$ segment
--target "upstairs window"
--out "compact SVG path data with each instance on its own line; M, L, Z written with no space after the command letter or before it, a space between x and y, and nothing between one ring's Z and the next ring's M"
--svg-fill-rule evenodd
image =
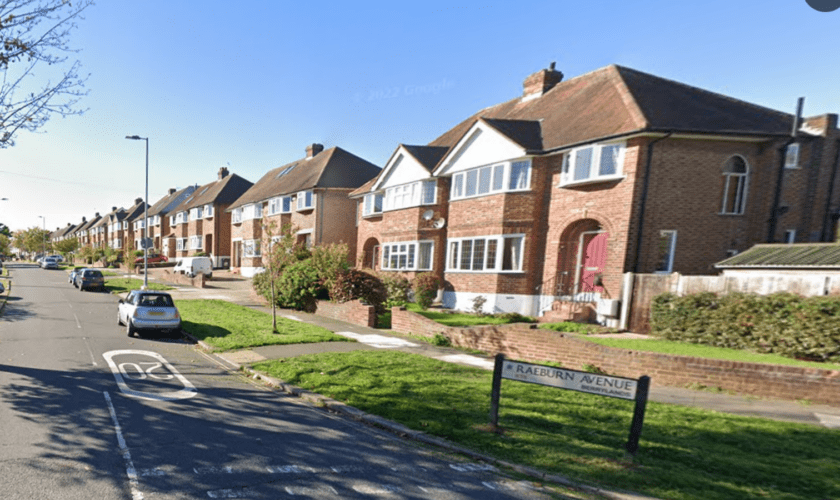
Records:
M798 168L798 163L799 157L800 147L799 143L793 143L788 145L786 149L785 162L785 168L790 169L794 169Z
M258 219L262 217L262 203L255 203L246 205L241 208L241 220Z
M738 215L743 214L745 209L748 181L748 165L742 156L733 156L725 163L723 171L723 185L721 214Z
M314 195L311 189L306 191L302 191L297 194L297 210L299 211L306 210L314 208Z
M581 183L596 182L621 178L621 168L626 143L621 143L599 144L574 149L568 152L564 157L560 186L572 185Z
M386 189L383 206L383 210L396 210L411 207L425 205L432 205L436 203L436 180L425 180L392 187Z
M203 217L203 207L195 207L190 210L190 219L195 220L204 218Z
M208 204L204 206L204 217L207 218L213 217L213 206L212 204Z
M232 223L238 223L242 222L242 208L240 207L241 208L237 208L232 211Z
M369 216L381 214L383 210L384 195L376 193L371 193L365 195L363 203L363 216Z
M506 162L494 165L480 167L453 174L453 182L451 192L451 196L453 200L506 192L524 191L530 189L531 160L521 160L523 161Z

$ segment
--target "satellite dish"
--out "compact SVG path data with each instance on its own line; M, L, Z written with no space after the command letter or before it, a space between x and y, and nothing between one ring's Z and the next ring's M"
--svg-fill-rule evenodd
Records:
M432 219L434 215L434 214L433 210L426 210L422 215L423 220L428 221Z
M444 218L440 218L436 220L435 220L433 224L433 228L440 229L444 227L446 222Z

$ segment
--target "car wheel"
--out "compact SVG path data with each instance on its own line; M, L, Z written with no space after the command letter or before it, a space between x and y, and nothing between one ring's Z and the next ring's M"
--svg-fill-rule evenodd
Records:
M128 337L134 337L136 332L129 318L126 321L126 332Z
M80 284L78 287L78 288L80 292L84 291L83 285Z

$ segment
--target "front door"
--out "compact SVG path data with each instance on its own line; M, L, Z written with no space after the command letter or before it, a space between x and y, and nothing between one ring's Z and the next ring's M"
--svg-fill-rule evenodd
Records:
M603 273L606 261L608 233L599 231L597 232L586 232L582 233L579 247L580 251L578 261L578 266L579 270L577 291L583 293L604 292L603 288L596 283L596 278Z

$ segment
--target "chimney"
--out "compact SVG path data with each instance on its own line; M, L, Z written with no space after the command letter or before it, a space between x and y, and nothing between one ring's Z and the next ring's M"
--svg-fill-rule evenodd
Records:
M117 207L115 206L112 207L112 212L115 212L117 209Z
M313 143L305 148L307 159L311 158L323 151L324 147L322 144Z
M218 179L220 180L228 176L229 172L227 168L222 166L219 170L218 175Z
M143 201L143 199L141 198L136 198L135 201L135 205L138 205L142 203Z
M177 191L176 188L171 188L168 190L168 194L171 195L175 193Z
M541 70L527 77L523 83L524 90L523 95L524 98L535 98L540 96L547 92L562 80L563 76L562 72L555 70L555 64L553 61L548 68Z

